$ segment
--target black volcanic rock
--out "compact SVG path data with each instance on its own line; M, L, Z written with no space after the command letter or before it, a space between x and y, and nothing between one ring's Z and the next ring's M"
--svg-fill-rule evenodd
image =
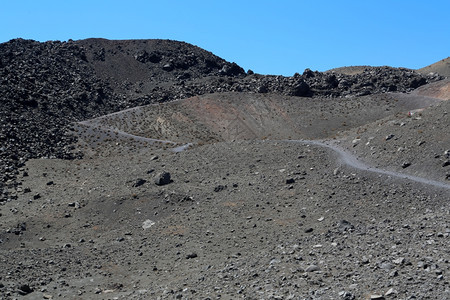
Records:
M297 96L301 97L310 96L311 91L310 88L306 82L305 84L305 81L301 79L295 81L289 93L289 94L293 96Z
M0 55L2 63L0 70L0 118L1 122L0 129L3 150L0 154L2 174L1 182L15 178L18 168L26 159L40 157L73 158L77 155L72 153L69 145L73 143L74 139L66 134L66 127L69 122L86 118L121 108L120 104L114 100L107 85L93 75L92 69L87 65L86 56L83 50L72 42L52 42L42 43L18 39L0 45Z

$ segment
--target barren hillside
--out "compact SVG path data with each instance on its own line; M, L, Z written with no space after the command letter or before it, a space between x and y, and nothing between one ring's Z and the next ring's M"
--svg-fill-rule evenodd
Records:
M289 77L254 74L188 43L163 40L112 41L101 39L43 43L18 39L0 45L0 169L0 299L446 299L450 298L450 264L448 252L450 202L450 127L448 79L400 68L367 67L349 72L314 72L308 69Z

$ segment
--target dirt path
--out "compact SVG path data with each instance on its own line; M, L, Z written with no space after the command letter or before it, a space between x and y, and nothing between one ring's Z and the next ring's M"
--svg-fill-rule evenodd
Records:
M305 144L309 144L327 148L333 151L338 155L338 159L344 164L356 169L380 174L388 176L412 181L423 184L430 185L434 187L445 189L450 189L450 185L443 182L432 180L425 178L397 172L381 169L368 165L361 161L355 156L330 142L313 140L292 140L291 142Z
M412 175L377 168L366 164L358 159L357 157L331 142L327 141L311 140L285 140L291 142L305 144L310 144L327 148L338 154L338 159L344 164L356 169L388 176L403 179L405 179L419 183L424 184L443 189L450 189L450 184ZM81 122L79 123L91 128L96 128L102 132L113 132L118 134L118 135L139 141L143 141L151 143L159 142L165 144L177 145L177 143L169 140L162 140L147 138L130 134L120 130L102 125L94 125L88 122ZM171 149L171 151L178 152L186 150L194 144L192 143L187 143Z

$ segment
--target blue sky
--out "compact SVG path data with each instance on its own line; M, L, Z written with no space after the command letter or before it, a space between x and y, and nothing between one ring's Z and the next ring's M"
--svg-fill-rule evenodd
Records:
M290 76L307 68L322 71L339 66L362 65L387 65L398 67L419 68L450 56L450 0L426 1L413 0L341 1L239 0L208 1L192 0L129 1L83 0L74 1L64 0L20 0L16 1L3 1L0 8L0 43L18 37L40 41L78 39L97 37L112 39L145 39L158 38L184 41L201 47L229 61L234 61L246 69L251 69L258 73Z

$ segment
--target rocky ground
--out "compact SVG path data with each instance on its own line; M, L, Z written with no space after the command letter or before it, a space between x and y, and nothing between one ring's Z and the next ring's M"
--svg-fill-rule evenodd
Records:
M318 147L284 142L251 142L217 143L175 153L160 150L72 161L52 160L31 160L24 170L28 175L21 179L23 191L17 200L2 206L2 293L10 299L26 293L25 299L77 297L88 299L134 298L233 299L239 298L252 299L300 298L313 299L359 299L376 295L394 299L445 299L449 294L448 226L449 204L449 189L439 189L395 178L389 178L355 170L339 163L333 153ZM165 185L156 185L154 180L164 171L171 173L171 182ZM23 284L33 289L32 293L23 292Z
M306 72L289 77L254 74L189 44L170 41L116 41L96 40L39 43L17 39L0 45L1 99L1 137L2 196L0 203L0 299L408 299L450 299L449 263L450 166L449 121L448 83L437 74L421 75L411 70L382 67L353 68L358 74ZM425 178L422 183L406 178L404 174ZM318 139L335 146L327 147L310 140ZM392 173L375 172L375 167ZM358 163L371 168L355 168Z
M444 101L426 109L409 110L388 117L347 132L342 135L342 145L372 164L387 169L405 172L410 174L438 180L450 180L450 133L449 129L450 121L450 101ZM409 95L396 95L400 100L402 96L408 99L421 99L422 104L425 100L419 95L424 92L419 91ZM447 79L447 92L441 98L450 99L449 85ZM434 94L433 89L423 89Z

